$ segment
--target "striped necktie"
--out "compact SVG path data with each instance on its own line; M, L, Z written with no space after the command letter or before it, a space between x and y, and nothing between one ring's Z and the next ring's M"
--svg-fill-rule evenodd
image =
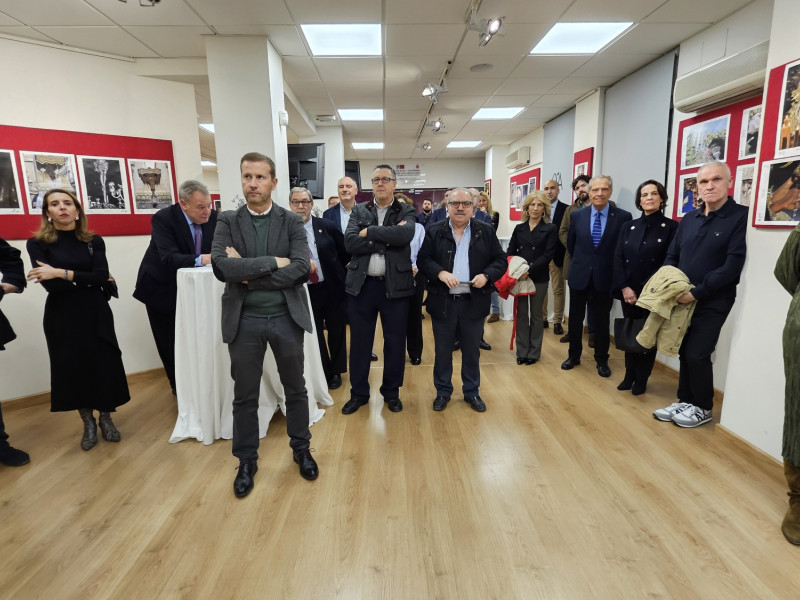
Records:
M594 247L596 248L599 244L601 240L602 235L601 220L601 213L596 211L596 216L593 224L591 233Z

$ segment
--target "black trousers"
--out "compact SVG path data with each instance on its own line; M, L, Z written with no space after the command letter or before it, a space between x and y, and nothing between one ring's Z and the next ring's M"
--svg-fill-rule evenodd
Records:
M625 379L645 386L653 370L657 352L657 348L653 348L650 352L642 353L625 352L625 366L626 370ZM634 319L647 318L650 313L644 308L622 302L621 306L624 317Z
M610 315L613 299L607 291L597 291L591 284L586 290L578 290L570 286L569 321L569 357L575 360L580 359L582 352L582 337L584 317L588 307L589 315L589 320L593 322L595 339L594 356L597 363L607 364L609 355L610 333L609 334Z
M231 375L234 381L233 420L232 454L243 461L254 461L258 460L259 434L258 406L265 354L268 346L272 348L280 380L285 392L287 433L293 450L308 448L310 439L308 398L304 377L303 329L288 314L268 318L241 316L237 336L228 346L231 362Z
M406 334L409 298L387 299L384 280L367 277L358 296L348 298L348 312L350 327L350 364L351 398L368 399L370 395L369 375L371 362L371 355L378 315L380 315L384 341L384 366L382 383L380 390L383 397L387 399L399 397L399 389L403 384L404 379Z
M346 312L346 298L341 299L341 293L337 293L326 280L316 284L309 284L308 288L321 356L322 366L326 379L330 379L332 375L347 372L347 365L346 328L347 323ZM327 341L324 335L327 328Z
M0 449L3 449L9 447L9 445L7 441L9 436L5 431L4 420L3 422L1 403L0 404Z
M146 304L146 309L151 329L159 356L165 369L171 388L175 391L175 329L176 315L175 311L163 312L152 308Z
M451 397L453 390L452 382L453 360L453 345L457 338L461 340L461 369L462 391L465 398L478 395L480 383L480 341L483 334L484 318L470 318L471 300L469 296L456 299L448 297L446 316L442 319L432 318L432 325L435 347L435 358L433 372L434 383L438 396ZM541 316L541 307L538 312Z
M679 360L680 366L677 396L680 401L689 403L706 410L711 410L713 406L713 366L710 355L714 352L723 325L733 305L733 299L724 298L706 303L698 302L679 351Z
M407 342L406 340L407 351L410 358L421 358L423 350L422 311L422 306L425 288L424 285L425 279L420 271L415 277L415 292L413 296L409 297L407 329Z

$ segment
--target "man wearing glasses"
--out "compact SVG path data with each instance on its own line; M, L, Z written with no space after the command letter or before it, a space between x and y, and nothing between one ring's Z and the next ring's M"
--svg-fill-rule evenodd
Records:
M380 391L390 411L399 412L402 408L399 392L404 376L408 298L414 294L414 282L410 254L410 244L415 232L415 212L412 206L394 199L396 177L394 169L388 165L378 165L373 172L372 181L374 200L354 206L345 233L345 248L352 258L347 266L346 292L353 297L348 303L348 314L351 332L350 363L351 397L342 410L343 414L351 414L369 402L370 394L369 380L370 358L378 315L380 313L384 342L384 364L383 379Z
M345 266L348 262L342 233L334 223L328 220L311 216L313 201L310 191L303 187L295 187L290 190L290 210L302 218L310 253L310 265L308 287L311 304L321 356L322 366L330 389L338 389L342 384L341 373L347 371L346 322ZM327 343L325 337L326 328L328 335Z
M492 286L506 271L506 258L491 224L481 222L474 218L475 202L467 189L456 188L448 199L448 218L429 228L417 258L417 265L428 281L427 311L431 316L435 343L434 382L437 394L432 407L437 412L446 408L452 394L452 347L458 337L461 341L462 363L461 371L463 398L476 412L485 412L486 406L479 394L480 378L480 344L485 316L489 315Z

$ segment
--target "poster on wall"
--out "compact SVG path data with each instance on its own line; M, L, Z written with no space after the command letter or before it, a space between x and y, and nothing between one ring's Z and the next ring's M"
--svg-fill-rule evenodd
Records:
M172 184L172 168L170 162L141 159L128 159L128 167L132 189L133 207L135 214L151 214L171 205L175 202Z
M680 176L680 181L679 188L681 191L680 206L677 216L678 220L685 214L697 208L701 207L703 203L698 190L696 173L689 175L684 175Z
M45 193L50 190L58 188L70 191L79 197L76 182L76 171L74 155L29 151L21 151L20 155L25 175L24 179L29 210L35 214L42 206L42 200Z
M794 225L800 222L800 159L790 160L778 159L762 163L758 193L755 209L755 224L763 226L779 226Z
M13 150L0 150L0 214L24 214L24 205L19 192L18 183L19 179Z
M712 160L726 161L729 128L730 122L730 113L722 116L685 127L683 131L681 161L681 170L701 165Z
M492 179L487 179L489 180L485 180L484 187L484 191L490 198L491 200L491 185Z
M748 165L741 165L737 167L735 179L734 193L733 198L739 203L745 206L750 206L753 194L753 183L755 166L752 164Z
M129 194L123 158L117 158L79 155L77 158L81 185L83 206L87 214L126 214L130 213L129 204Z
M528 193L530 193L534 191L538 188L537 183L537 177L534 176L529 178L528 187Z
M777 123L775 158L781 158L800 155L800 60L786 65L784 73L780 98L781 103Z
M762 106L757 106L745 109L742 114L739 150L739 159L755 158L761 127L761 122Z

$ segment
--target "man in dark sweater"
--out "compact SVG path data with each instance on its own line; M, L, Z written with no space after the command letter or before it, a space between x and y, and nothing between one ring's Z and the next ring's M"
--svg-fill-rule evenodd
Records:
M697 172L698 189L705 205L690 212L683 217L668 251L665 264L680 269L695 287L677 299L680 304L697 303L679 352L680 366L678 392L678 401L665 408L654 411L654 417L662 421L671 421L682 427L696 427L712 420L713 395L713 369L711 355L714 351L723 325L735 302L736 289L746 257L746 229L748 210L727 194L733 183L729 167L723 162L714 161L704 164Z

